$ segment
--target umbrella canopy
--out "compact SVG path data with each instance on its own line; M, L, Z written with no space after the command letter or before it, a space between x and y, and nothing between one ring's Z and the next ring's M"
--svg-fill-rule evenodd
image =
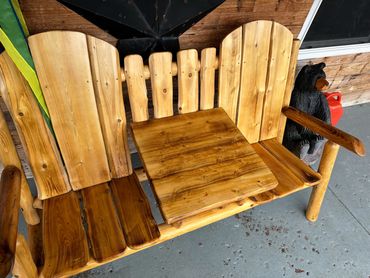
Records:
M174 52L178 50L178 36L216 7L221 4L224 0L204 0L200 1L190 0L155 0L151 1L145 0L59 0L64 4L106 31L119 39L117 47L123 55L138 53L146 56L153 51L161 51L165 50Z

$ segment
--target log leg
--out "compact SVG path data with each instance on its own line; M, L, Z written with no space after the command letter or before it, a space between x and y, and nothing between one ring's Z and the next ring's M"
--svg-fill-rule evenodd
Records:
M22 277L37 278L38 274L36 266L33 261L29 248L25 239L22 234L18 234L18 236L16 244L16 248L15 261L12 273L14 277Z
M322 175L322 180L317 186L313 187L308 206L306 213L306 219L313 222L317 220L324 197L325 193L327 189L336 158L339 150L339 145L330 141L328 141L325 145L322 157L320 163L318 172Z

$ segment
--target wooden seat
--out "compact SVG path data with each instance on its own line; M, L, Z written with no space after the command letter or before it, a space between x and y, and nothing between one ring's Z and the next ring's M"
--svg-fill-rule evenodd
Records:
M221 43L218 58L214 47L201 50L200 61L196 49L183 50L177 53L176 63L169 52L152 53L146 66L140 55L129 55L124 58L124 67L120 69L117 49L105 42L78 32L54 31L31 36L28 41L48 109L53 131L46 125L30 87L6 52L0 55L1 95L15 124L36 182L38 197L33 206L30 192L23 174L19 177L20 187L14 188L14 199L17 204L11 204L3 198L0 208L0 220L13 225L11 229L0 227L0 232L10 247L0 253L6 253L6 260L0 262L1 273L6 273L15 257L13 274L20 277L37 277L70 276L136 252L251 208L309 187L313 188L306 216L311 221L316 221L340 145L359 155L364 155L365 149L361 141L354 137L292 108L288 107L294 80L295 67L300 44L288 29L278 23L269 21L256 21L244 25L231 32ZM329 139L325 146L318 173L306 165L281 145L287 117ZM127 84L134 138L146 171L133 169L128 144L126 113L123 99L122 82ZM0 161L5 165L21 165L2 113L0 113ZM166 223L157 224L153 217L150 205L139 181L149 180ZM27 244L21 234L17 237L15 225L19 202L23 209L29 232ZM13 179L3 179L0 191L11 196ZM173 89L173 76L177 76L178 91ZM21 195L20 201L15 196L20 189ZM58 63L49 57L58 57ZM9 218L3 215L9 210ZM218 68L218 79L214 78Z

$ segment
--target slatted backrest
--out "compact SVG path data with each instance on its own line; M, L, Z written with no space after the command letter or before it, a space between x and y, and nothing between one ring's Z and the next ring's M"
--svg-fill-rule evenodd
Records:
M219 81L219 105L224 108L250 143L277 137L283 131L280 125L281 111L283 105L290 96L285 98L285 94L290 94L293 74L289 74L296 62L297 48L292 46L299 43L293 43L293 35L287 28L275 22L267 21L255 21L244 25L235 30L224 39L221 45ZM237 68L240 55L241 67ZM235 61L230 65L228 63ZM225 64L229 66L224 68Z
M111 177L116 178L127 176L132 173L130 154L128 149L125 111L123 102L121 72L117 50L106 42L77 32L53 31L32 36L28 39L40 82L49 111L59 150L56 146L53 137L45 124L33 95L26 82L10 59L3 53L0 58L1 71L7 88L4 99L12 115L22 139L22 143L28 154L28 158L36 180L40 199L45 199L67 192L72 188L76 190L109 181ZM64 166L67 171L69 182L65 173Z
M245 24L232 32L222 41L219 51L219 58L216 57L216 48L203 48L199 62L197 50L192 49L179 51L177 55L177 63L171 62L171 53L153 53L149 59L149 67L143 65L139 55L132 55L125 58L125 71L134 122L148 120L148 99L147 92L152 91L155 118L170 116L174 114L171 102L173 91L170 87L172 83L172 76L177 75L178 91L178 113L186 113L215 108L215 103L224 109L229 116L237 125L250 143L277 137L281 141L284 130L286 119L281 112L282 107L289 104L294 78L295 67L300 44L298 40L293 40L293 35L287 28L275 22L262 20ZM141 72L141 82L132 82L129 72L134 67L139 67ZM147 90L144 79L151 79L151 88ZM144 110L146 116L138 119L135 115ZM216 69L218 69L218 86L214 86Z

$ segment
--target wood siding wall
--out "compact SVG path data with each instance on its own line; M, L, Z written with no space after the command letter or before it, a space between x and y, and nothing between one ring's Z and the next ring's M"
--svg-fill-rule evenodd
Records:
M343 102L344 106L348 106L368 102L370 102L370 53L361 53L357 54L338 56L314 59L310 60L299 60L297 69L300 70L305 64L325 62L327 67L324 69L326 73L329 86L328 92L340 91L343 95Z

